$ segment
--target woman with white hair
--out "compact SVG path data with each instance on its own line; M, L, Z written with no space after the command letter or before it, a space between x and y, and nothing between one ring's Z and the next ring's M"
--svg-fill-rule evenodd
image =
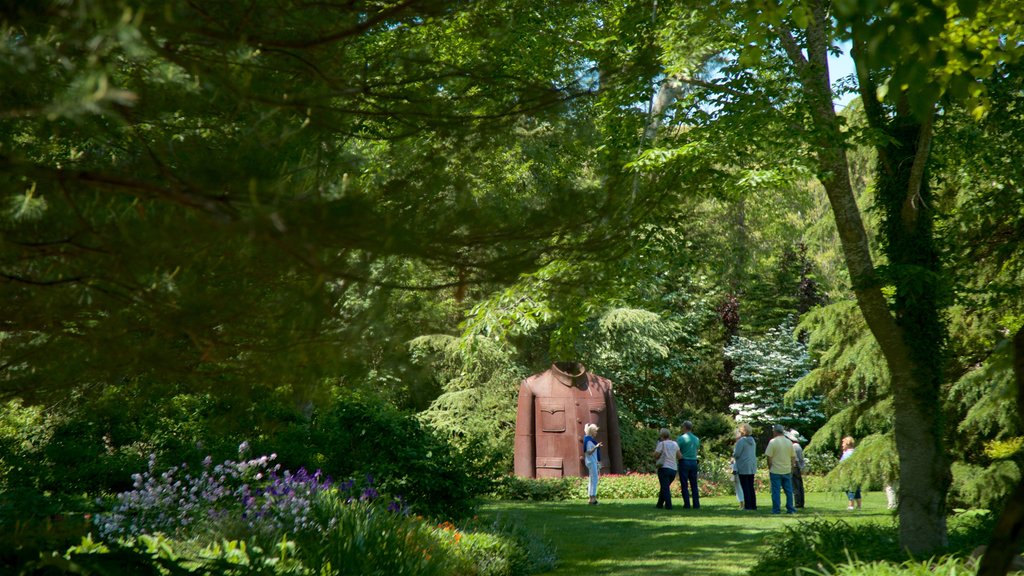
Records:
M733 456L743 495L744 510L756 510L757 506L754 482L757 464L756 449L756 443L752 436L754 429L747 423L741 423L738 428L740 436L734 447Z
M583 442L584 458L584 462L589 472L589 485L588 490L589 500L589 504L594 505L599 504L596 497L600 464L600 447L604 444L595 440L599 429L597 425L592 423L587 423L584 427L585 436Z

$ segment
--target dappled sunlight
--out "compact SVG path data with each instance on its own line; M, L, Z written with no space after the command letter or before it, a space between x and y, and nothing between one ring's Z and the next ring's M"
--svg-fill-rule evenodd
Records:
M556 569L545 574L557 575L582 574L641 574L649 576L689 573L723 576L746 573L758 560L772 537L785 527L795 525L802 520L822 518L832 521L841 519L851 524L870 523L886 525L892 521L892 514L885 506L884 494L866 492L863 511L847 512L842 495L816 493L808 495L808 508L795 515L771 515L769 494L758 494L759 509L755 512L738 510L734 497L702 497L702 509L696 510L676 506L671 510L655 509L655 498L626 500L602 500L598 506L588 506L585 501L541 502L504 502L487 504L482 515L509 520L554 545L558 559Z

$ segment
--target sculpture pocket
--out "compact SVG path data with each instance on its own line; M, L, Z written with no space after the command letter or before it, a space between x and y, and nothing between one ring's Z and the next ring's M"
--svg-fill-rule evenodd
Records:
M545 402L541 401L539 407L540 429L545 432L564 432L566 429L565 416L565 406L560 402Z
M536 478L542 478L563 477L563 459L554 457L538 457L536 460Z

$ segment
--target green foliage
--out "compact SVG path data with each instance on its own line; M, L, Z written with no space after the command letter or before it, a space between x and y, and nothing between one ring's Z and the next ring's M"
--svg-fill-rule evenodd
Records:
M841 439L852 434L855 438L881 435L888 438L888 442L873 444L876 449L861 451L862 443L855 454L865 456L851 460L841 473L851 477L843 479L872 486L881 479L889 477L897 470L895 447L892 441L893 417L888 368L876 341L867 328L855 301L845 300L811 310L796 328L808 334L808 349L818 360L818 365L796 384L788 394L795 396L821 393L823 407L829 419L814 434L804 454L812 463L821 460L815 469L817 473L826 474L833 480L840 472L835 472ZM866 465L870 459L871 465L858 472L854 471L863 461Z
M903 101L920 117L925 117L939 100L959 101L979 119L990 105L986 96L986 83L1000 62L1020 60L1020 39L1024 33L1024 15L1017 4L1012 2L962 2L948 0L926 5L909 5L895 1L871 2L845 1L837 5L836 16L853 42L865 46L861 58L873 70L885 69L891 73L877 95L891 103Z
M505 475L495 485L492 495L500 499L511 500L540 501L559 501L577 497L583 482L582 478L576 477L550 478L540 479L519 477L515 475Z
M657 474L628 474L626 475L607 475L600 477L598 488L598 499L631 499L656 497L660 489ZM587 497L587 482L583 481L575 496L579 500Z
M985 449L986 456L994 460L1007 459L1021 453L1024 448L1024 437L1017 436L1004 441L994 440L987 443Z
M0 457L6 465L0 481L5 489L46 494L64 500L86 494L112 493L130 489L132 473L145 469L149 454L156 454L161 466L171 466L185 462L196 465L208 455L220 460L237 456L239 444L243 441L270 446L269 454L280 446L290 465L302 460L297 448L308 449L305 434L301 443L287 437L304 420L287 387L269 390L256 402L231 402L210 394L187 392L174 388L155 391L148 389L146 382L135 380L105 387L88 394L73 394L67 401L45 412L13 401L0 409L0 420L18 424L0 427ZM89 511L88 507L71 510Z
M453 328L429 323L457 308L450 299L390 297L394 289L425 289L420 295L492 281L507 282L558 255L564 258L609 250L631 228L626 195L601 195L591 102L581 97L596 89L588 67L607 48L611 22L574 3L500 3L453 5L434 1L394 6L264 2L242 11L235 6L200 7L182 1L144 12L119 0L94 0L74 8L59 3L11 11L0 24L4 84L0 100L0 262L3 272L2 298L17 312L4 325L2 394L37 402L60 399L78 386L100 387L145 375L157 387L179 385L240 400L281 384L321 393L324 376L362 378L394 361L393 352L414 336ZM575 25L576 43L550 33L552 23ZM615 74L602 75L603 93L620 83ZM625 76L631 55L618 55ZM622 106L619 115L642 116Z
M701 453L709 455L731 457L735 442L736 422L731 415L715 412L709 412L694 408L682 412L673 424L681 429L682 421L689 420L694 424L694 431L701 440Z
M401 497L410 503L415 510L425 515L447 517L459 517L472 512L476 497L489 491L492 480L500 473L494 463L495 455L475 445L456 447L432 430L420 424L413 416L372 398L341 393L330 406L314 415L309 434L309 441L317 451L316 465L333 478L357 477L370 475L384 491Z
M61 552L44 553L37 559L18 567L16 574L79 574L87 576L99 576L122 573L180 576L188 575L211 576L222 574L232 576L310 576L314 574L297 559L294 543L284 539L270 551L248 545L243 541L224 540L197 547L195 543L175 541L160 535L141 535L121 541L108 543L93 541L91 536L83 537L80 543Z
M879 401L887 395L889 390L889 373L880 349L868 330L856 302L852 300L845 300L811 310L800 322L795 329L808 335L808 351L817 359L817 366L793 387L792 395L822 394L824 408L833 415L852 403L869 405ZM857 421L848 421L843 423L849 435ZM827 439L837 447L840 437ZM858 408L857 413L863 412L864 408Z
M438 540L432 525L417 518L387 511L381 506L348 505L342 498L325 498L320 501L315 514L322 525L331 527L325 531L309 535L310 540L299 540L299 547L303 552L303 558L314 573L338 571L345 574L380 573L399 574L447 574L452 560Z
M616 383L616 393L636 415L657 415L666 404L671 390L660 383L672 378L675 372L683 370L687 363L687 357L679 352L693 344L693 337L686 337L676 319L641 309L614 308L606 311L595 320L592 333L586 335L588 357L591 365Z
M5 492L2 496L5 507L0 533L0 571L13 573L21 567L29 566L43 555L47 555L52 551L64 551L81 541L91 530L91 521L82 515L72 515L66 516L56 513L43 517L39 516L47 512L47 508L32 510L30 505L39 503L31 498L12 502L7 500L27 496L16 492ZM12 513L21 515L12 517Z
M526 375L524 370L515 363L508 348L492 340L480 337L464 339L441 335L417 337L410 344L413 361L426 367L440 384L442 393L431 402L430 407L419 414L421 420L457 446L466 447L477 445L495 457L496 466L501 470L512 470L513 456L509 447L513 446L519 384Z
M877 561L872 562L864 561L856 561L845 563L829 568L808 569L808 574L819 576L913 576L962 576L966 574L973 574L976 569L966 559L950 556L937 559L930 559L926 561L916 560L910 560L900 563Z
M835 489L831 487L828 483L824 481L824 476L817 474L811 474L803 471L802 479L804 483L804 487L805 493L824 493L822 492L834 493Z
M839 462L839 456L832 452L820 451L805 451L805 455L806 468L804 472L807 475L816 475L823 476L835 468Z
M548 571L555 567L555 553L550 545L511 520L497 520L485 526L476 519L465 525L441 524L436 528L437 539L453 558L453 573L462 576L517 576Z
M1020 421L1016 409L1016 384L1012 370L1012 350L1007 340L994 346L985 362L967 369L963 374L950 388L949 401L962 416L957 428L961 434L972 442L964 443L966 449L972 452L983 452L983 445L986 440L1008 440L1020 431Z
M731 455L712 454L702 450L698 461L699 465L698 471L701 491L705 490L712 495L720 495L732 491L734 478L731 465Z
M655 472L655 465L651 455L658 440L658 430L646 427L630 421L631 412L624 410L620 412L620 433L624 470L645 473Z
M826 476L826 481L833 489L844 490L859 486L864 490L879 490L885 483L896 484L899 474L899 464L894 439L891 434L876 434L861 439L857 444L852 456L838 463Z
M290 402L287 393L269 394L256 404L230 405L204 395L179 394L167 400L143 395L133 385L107 388L112 397L84 400L72 409L52 412L43 418L33 409L9 404L1 414L10 421L24 422L24 426L0 427L0 456L7 465L0 511L6 519L65 511L88 512L96 507L81 494L99 495L131 489L132 474L146 468L147 454L154 454L158 465L165 468L185 462L196 468L207 455L218 461L238 456L238 446L244 441L260 454L277 453L281 466L294 470L304 467L319 468L336 479L372 475L379 487L393 494L400 494L420 512L429 515L466 515L472 510L474 498L488 491L491 478L501 472L494 465L495 452L468 440L455 445L448 438L419 423L414 417L377 398L342 395L321 408L308 407L308 416Z
M791 573L802 568L833 567L844 563L851 559L869 562L882 560L901 561L907 558L900 546L896 526L880 526L873 524L861 524L853 525L841 520L813 519L799 522L796 526L787 526L769 541L768 548L750 572L751 576L764 576Z
M784 573L805 570L811 573L830 574L861 574L858 570L867 568L867 573L904 573L899 564L914 558L899 544L896 525L881 526L874 524L852 524L845 521L818 518L808 521L802 520L795 526L788 526L778 535L770 539L767 551L750 571L752 576ZM986 511L968 511L949 517L949 545L942 551L955 556L963 556L980 544L989 542L994 521L993 515ZM865 566L874 562L875 568Z
M1016 461L1000 460L984 466L961 462L954 462L952 469L953 478L949 494L951 505L960 507L999 510L1007 498L1020 483L1022 476L1020 466Z

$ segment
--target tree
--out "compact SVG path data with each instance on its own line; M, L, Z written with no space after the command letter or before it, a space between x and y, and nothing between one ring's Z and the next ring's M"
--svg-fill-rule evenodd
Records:
M41 402L64 396L69 388L140 377L240 395L285 381L298 389L319 386L326 376L367 373L373 360L356 345L365 335L388 333L378 314L385 289L438 290L488 281L503 282L554 257L603 248L614 242L622 221L619 197L601 195L579 150L592 134L591 110L581 97L594 91L591 63L604 34L584 5L514 1L460 6L430 0L344 4L257 2L244 6L168 2L161 10L141 10L122 0L97 0L75 4L31 3L4 13L0 33L4 82L0 108L0 297L5 303L0 380L2 394ZM555 23L577 21L579 43L564 43L550 32ZM608 72L603 81L613 87L618 76Z
M953 103L958 98L979 103L980 80L990 74L994 63L1018 57L1021 19L1011 4L995 3L981 11L976 3L941 2L925 4L836 2L810 0L795 2L718 2L676 14L680 25L666 31L667 72L688 82L692 60L681 49L735 55L714 82L700 82L703 105L684 108L677 118L699 128L681 132L681 150L699 149L713 153L692 163L695 171L710 170L709 161L723 156L728 148L744 153L742 162L771 164L771 153L800 162L783 151L800 149L811 161L803 166L819 180L829 199L858 306L883 355L893 380L896 443L900 456L900 542L915 553L935 550L946 544L945 497L949 482L949 469L942 444L945 431L941 407L944 326L939 314L947 292L934 240L931 187L925 174L938 101ZM878 203L884 214L880 236L888 265L877 266L850 179L847 144L852 136L834 110L826 56L841 37L852 38L858 86L868 119L868 131L858 134L874 147L879 158L875 177ZM741 143L730 130L753 137ZM956 62L958 66L941 67L941 62Z

